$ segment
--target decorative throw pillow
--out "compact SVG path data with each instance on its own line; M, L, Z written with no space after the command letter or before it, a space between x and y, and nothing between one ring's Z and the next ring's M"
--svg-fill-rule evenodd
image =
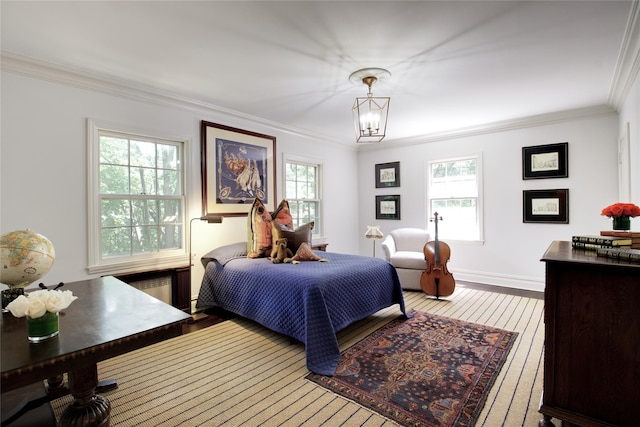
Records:
M285 260L285 262L289 262L295 264L296 264L302 261L313 261L328 262L329 260L321 257L315 254L313 250L310 248L306 242L302 242L297 251L293 257Z
M201 257L202 264L206 267L207 264L212 261L216 261L223 266L228 262L234 259L241 258L245 258L247 254L247 242L239 242L233 244L221 246L212 250Z
M256 198L249 212L247 223L248 236L247 251L247 258L269 257L272 243L272 219L271 215L260 200Z
M272 224L272 237L274 241L283 238L287 238L287 247L295 254L299 247L304 241L311 246L312 234L312 230L314 226L314 222L307 223L299 227L295 230L290 230L285 226L274 221Z
M293 230L293 222L288 202L285 198L280 203L276 209L272 214L272 220L287 227L288 229Z

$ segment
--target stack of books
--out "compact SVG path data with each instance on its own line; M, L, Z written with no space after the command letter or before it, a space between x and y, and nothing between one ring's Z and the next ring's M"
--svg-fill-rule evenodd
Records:
M631 248L636 249L640 249L640 231L617 231L601 231L599 236L606 237L617 237L625 239L631 239Z
M640 232L632 231L601 231L599 235L576 235L572 237L572 246L575 248L593 251L599 256L625 260L635 262L640 262Z

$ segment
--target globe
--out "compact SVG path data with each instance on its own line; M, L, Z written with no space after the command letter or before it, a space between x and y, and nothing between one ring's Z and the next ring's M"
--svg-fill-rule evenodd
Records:
M13 288L22 288L36 281L46 274L52 268L55 258L55 251L51 242L45 237L29 229L14 231L0 236L0 283L3 283Z

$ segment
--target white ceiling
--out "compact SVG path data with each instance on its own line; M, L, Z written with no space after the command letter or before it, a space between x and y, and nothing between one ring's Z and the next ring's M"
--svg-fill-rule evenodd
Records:
M273 2L172 1L36 2L2 0L0 5L2 52L50 62L99 77L165 93L172 93L214 106L241 112L304 133L317 133L333 141L353 144L355 140L350 108L356 96L366 96L366 86L350 84L348 77L353 71L369 66L389 69L392 78L372 90L375 96L391 96L387 141L400 140L511 119L611 103L611 96L633 1L299 1Z

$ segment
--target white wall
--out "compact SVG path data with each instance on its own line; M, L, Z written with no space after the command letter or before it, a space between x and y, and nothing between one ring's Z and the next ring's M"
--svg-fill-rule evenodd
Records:
M425 206L425 166L427 160L483 152L485 173L484 192L485 243L481 245L452 242L451 269L457 279L542 290L544 269L540 258L550 241L568 239L574 234L595 232L609 227L609 220L599 215L601 208L618 200L617 161L618 130L626 121L631 123L633 200L638 204L640 159L638 131L639 90L637 80L619 116L614 113L594 115L505 131L453 138L413 145L379 149L368 147L357 153L353 144L346 148L313 140L290 132L204 108L197 109L135 100L3 71L1 76L0 203L0 234L29 227L51 239L57 250L56 264L44 280L48 283L79 280L89 277L86 271L86 121L88 117L146 131L155 135L181 138L189 140L188 219L201 214L199 154L201 119L277 136L278 188L282 188L282 153L313 157L324 162L325 235L330 251L371 255L371 242L363 237L367 225L380 224L384 233L401 226L426 227ZM521 180L521 147L526 146L569 141L569 179ZM570 188L570 224L522 224L522 189ZM194 223L194 250L196 257L192 281L192 297L196 296L203 270L197 259L212 247L246 240L246 218L225 218L223 224ZM375 220L375 194L396 194L395 189L374 189L374 164L400 160L402 185L397 191L402 197L402 221ZM640 230L640 221L635 221L632 228Z
M360 153L358 161L360 204L360 228L364 230L366 225L379 224L384 234L400 227L431 227L426 216L426 161L482 153L484 176L484 244L457 242L447 242L451 248L450 269L457 280L466 280L543 291L544 265L539 260L552 240L570 240L573 234L596 234L601 230L610 228L610 220L599 215L603 207L617 200L617 143L618 121L617 114L611 112L583 118L466 137L459 137L407 146L366 150ZM522 146L569 142L569 178L522 180ZM556 189L569 188L569 224L525 224L522 220L522 191L529 189ZM379 162L400 161L401 188L375 189L374 165ZM375 220L374 195L401 194L401 220ZM360 243L361 252L371 251L371 242L361 238Z
M312 157L323 162L325 167L324 194L327 207L324 212L324 235L331 251L358 253L357 215L351 214L357 210L357 154L354 148L341 148L334 144L322 144L299 135L270 128L262 124L223 115L211 110L196 111L180 107L143 102L11 73L4 71L2 75L0 161L0 234L29 227L50 239L56 248L56 260L52 269L43 279L47 284L80 280L90 277L86 271L87 257L86 118L92 118L100 121L118 124L157 136L174 137L188 140L188 218L199 217L201 213L200 160L200 121L205 120L276 136L277 187L278 199L282 198L282 153ZM200 256L217 246L246 240L246 218L225 218L223 224L209 224L194 220L193 247L196 257L192 280L192 298L196 297L202 275Z

